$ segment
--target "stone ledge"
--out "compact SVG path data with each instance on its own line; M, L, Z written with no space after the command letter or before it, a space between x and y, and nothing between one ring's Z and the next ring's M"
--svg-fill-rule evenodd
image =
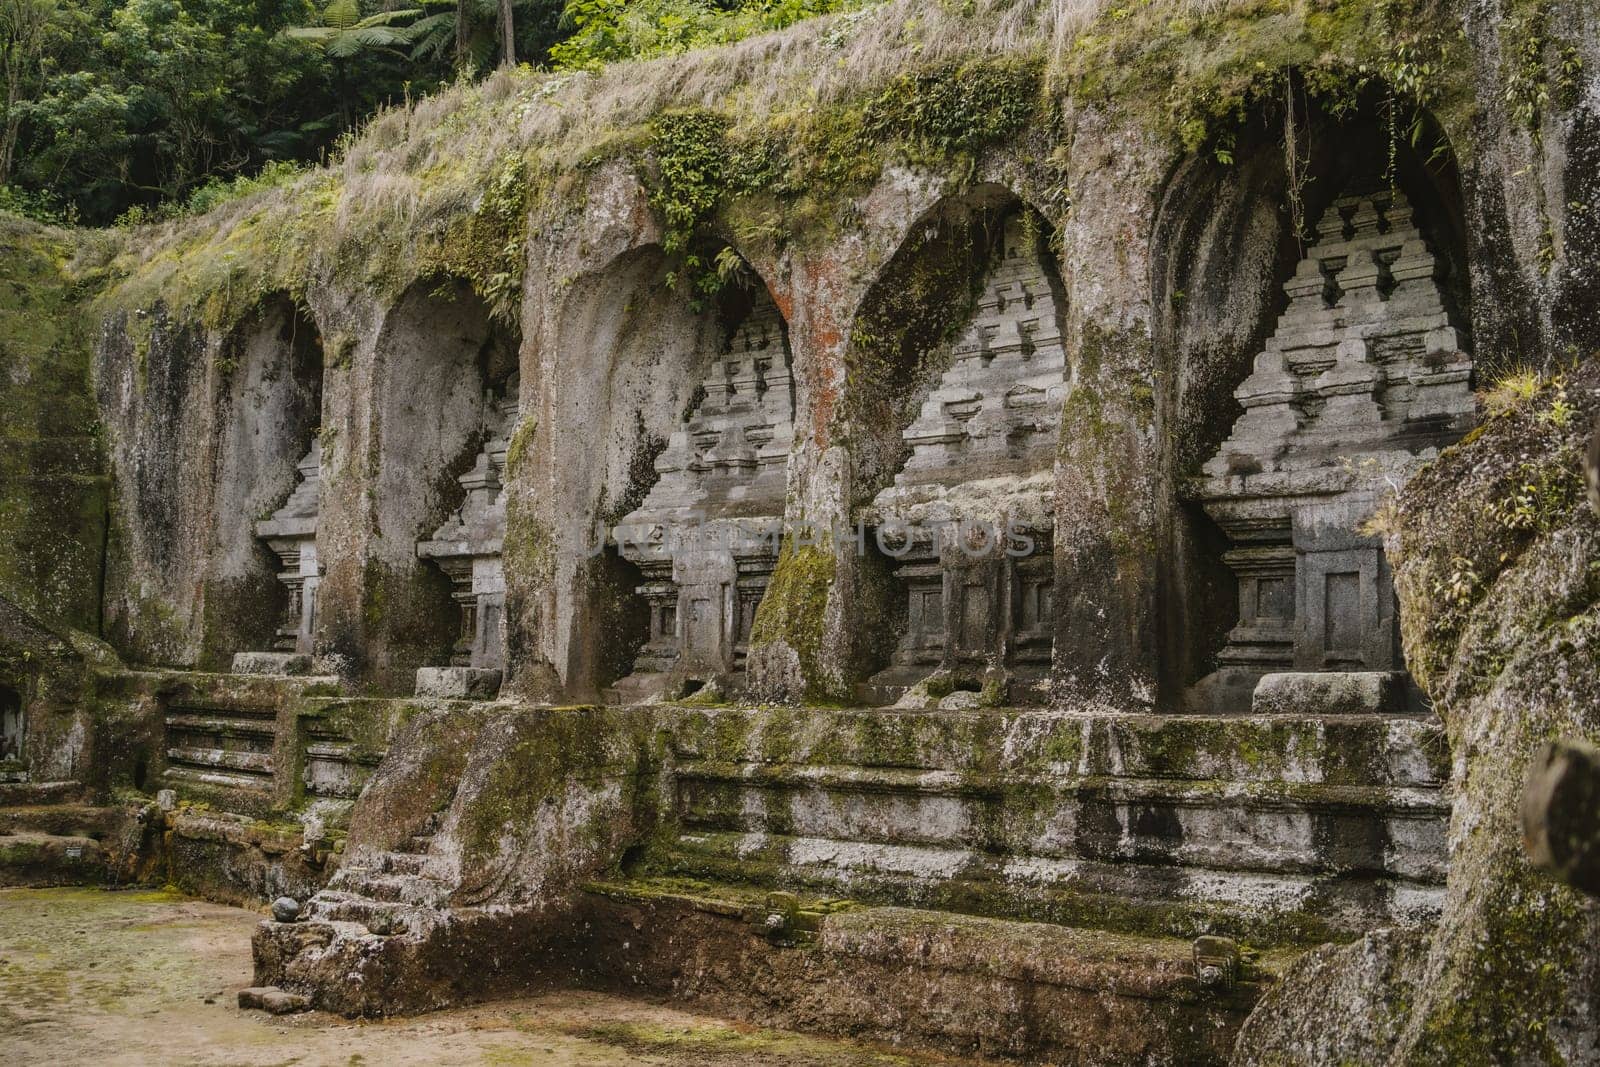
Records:
M1200 1065L1226 1062L1235 1034L1265 986L1294 953L1275 955L1252 979L1226 989L1207 990L1195 976L1191 942L989 919L907 908L852 908L822 917L815 937L795 946L773 940L765 926L705 903L718 897L718 886L704 886L693 900L624 885L585 892L569 936L555 951L574 965L573 980L586 987L643 991L757 1023L892 1041L899 1046L1048 1062L1119 1064L1179 1063Z

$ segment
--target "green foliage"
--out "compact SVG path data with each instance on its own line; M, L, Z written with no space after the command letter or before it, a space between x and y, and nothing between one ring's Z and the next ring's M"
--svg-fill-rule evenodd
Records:
M334 102L322 60L276 34L309 13L303 0L100 0L53 7L42 57L16 85L17 152L11 182L26 194L58 196L62 210L92 222L106 222L133 206L183 199L213 178L224 180L250 172L269 159L314 158L337 134Z
M1499 31L1502 41L1504 100L1513 121L1535 138L1539 137L1544 115L1552 106L1570 108L1576 105L1582 81L1583 65L1581 56L1573 45L1554 36L1549 29L1551 0L1507 0Z
M224 204L264 190L288 184L307 173L307 168L292 161L268 161L255 175L243 175L230 179L214 175L192 190L186 199L180 202L168 202L149 209L141 205L133 205L115 221L118 226L131 227L156 221L202 214Z
M552 64L556 69L591 70L612 62L677 54L696 48L731 42L758 33L782 28L802 19L860 6L860 0L745 0L726 3L710 0L566 0L564 16L575 32L549 50Z
M522 311L522 276L527 250L527 222L529 191L532 183L527 162L520 153L512 153L499 161L470 214L456 218L438 245L425 251L418 261L421 269L416 276L445 275L466 279L489 306L489 314L502 325L515 325Z
M284 31L285 38L306 42L320 49L331 59L349 59L369 50L388 51L398 54L412 45L414 32L406 23L413 21L424 13L421 8L387 9L363 18L357 0L332 0L322 11L320 25L291 27Z
M1032 62L1003 61L974 65L948 65L902 75L867 105L862 121L862 135L881 143L898 142L912 161L947 164L952 156L973 153L987 145L1016 134L1039 114L1042 99L1040 66Z
M655 166L649 192L652 206L659 212L665 225L664 248L680 265L667 279L672 284L686 281L697 298L715 292L721 285L723 274L707 264L706 257L696 247L694 239L715 208L723 192L727 156L726 121L714 113L701 110L665 112L652 124L651 148Z

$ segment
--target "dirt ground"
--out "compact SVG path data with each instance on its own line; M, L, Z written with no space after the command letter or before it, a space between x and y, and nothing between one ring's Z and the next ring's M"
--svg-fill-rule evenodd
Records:
M949 1062L887 1050L752 1027L648 1003L588 992L561 992L396 1020L357 1023L320 1012L277 1018L236 1008L236 990L251 984L249 935L260 914L164 893L0 889L0 1064L61 1064L402 1065L693 1065L701 1067L759 1064L780 1067L878 1067Z

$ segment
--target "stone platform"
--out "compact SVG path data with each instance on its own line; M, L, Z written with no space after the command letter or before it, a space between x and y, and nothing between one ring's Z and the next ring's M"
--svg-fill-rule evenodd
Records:
M538 982L649 990L763 1023L902 1039L923 1047L1090 1062L1222 1062L1233 1033L1281 963L1315 942L1352 939L1377 926L1426 922L1438 913L1445 870L1444 744L1437 723L1414 714L1166 716L1031 710L907 711L683 706L546 708L478 704L428 710L402 732L354 809L344 865L295 923L263 923L256 937L257 983L308 996L315 1006L356 1015L425 1010ZM1219 970L1196 955L1220 936L1251 946Z

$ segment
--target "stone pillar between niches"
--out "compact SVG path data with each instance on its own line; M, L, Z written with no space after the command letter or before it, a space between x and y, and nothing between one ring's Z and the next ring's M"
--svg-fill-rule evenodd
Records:
M1080 342L1079 368L1064 405L1055 472L1053 549L1055 575L1052 596L1055 629L1051 685L1054 701L1068 705L1146 708L1153 702L1156 689L1157 484L1149 397L1136 391L1148 377L1149 337L1137 330L1110 336L1093 325L1085 325Z

